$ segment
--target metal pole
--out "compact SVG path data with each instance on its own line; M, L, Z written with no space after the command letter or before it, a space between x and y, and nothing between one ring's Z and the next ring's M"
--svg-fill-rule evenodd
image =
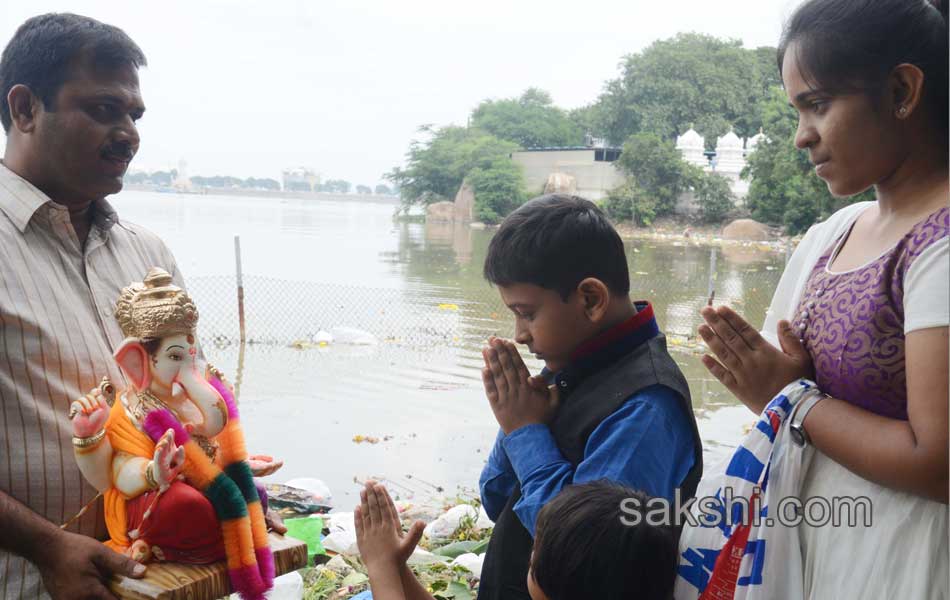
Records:
M715 284L717 263L717 251L715 246L711 248L710 257L708 281L707 297L712 297L715 288Z
M238 299L239 326L240 336L240 341L243 346L246 340L245 321L244 298L243 276L242 271L240 237L235 235L234 239L237 289Z

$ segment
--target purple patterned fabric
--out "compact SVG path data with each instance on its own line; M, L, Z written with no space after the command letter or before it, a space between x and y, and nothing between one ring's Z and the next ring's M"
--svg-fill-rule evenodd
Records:
M950 208L942 208L914 227L897 245L869 264L849 272L829 273L826 267L841 239L836 240L817 262L806 285L793 322L813 359L818 386L823 392L883 416L904 420L908 419L904 343L903 283L906 273L916 258L934 242L947 236L950 231Z

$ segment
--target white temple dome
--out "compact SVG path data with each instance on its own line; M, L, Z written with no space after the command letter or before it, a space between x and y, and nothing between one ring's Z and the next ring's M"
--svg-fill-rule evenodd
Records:
M677 148L704 148L705 142L704 138L691 127L689 130L677 138L676 145Z
M746 148L747 152L755 149L760 142L767 140L767 136L760 129L759 133L749 138L746 143Z
M718 152L719 149L742 149L743 145L742 141L731 129L728 133L718 139L716 147Z

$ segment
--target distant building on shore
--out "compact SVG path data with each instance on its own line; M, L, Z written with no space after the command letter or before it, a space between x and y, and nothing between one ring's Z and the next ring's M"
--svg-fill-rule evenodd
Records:
M604 198L610 190L622 184L625 176L613 165L623 149L614 147L576 146L574 147L553 147L528 149L512 153L511 159L521 167L528 192L532 195L541 193L550 175L554 173L569 175L575 179L578 195L594 201Z
M305 167L297 167L282 171L282 189L285 191L313 191L315 187L320 183L320 176L314 171Z

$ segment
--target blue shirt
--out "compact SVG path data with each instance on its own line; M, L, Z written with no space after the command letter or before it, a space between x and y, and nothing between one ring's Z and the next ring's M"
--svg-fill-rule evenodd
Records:
M605 479L642 491L651 496L673 500L675 492L694 464L694 443L691 417L683 412L676 392L662 385L654 385L634 394L617 410L601 422L588 438L583 459L576 467L562 455L548 426L540 424L526 426L505 435L500 430L480 478L481 499L488 516L495 521L513 492L516 484L521 483L522 496L514 507L514 512L533 537L538 512L567 485Z

